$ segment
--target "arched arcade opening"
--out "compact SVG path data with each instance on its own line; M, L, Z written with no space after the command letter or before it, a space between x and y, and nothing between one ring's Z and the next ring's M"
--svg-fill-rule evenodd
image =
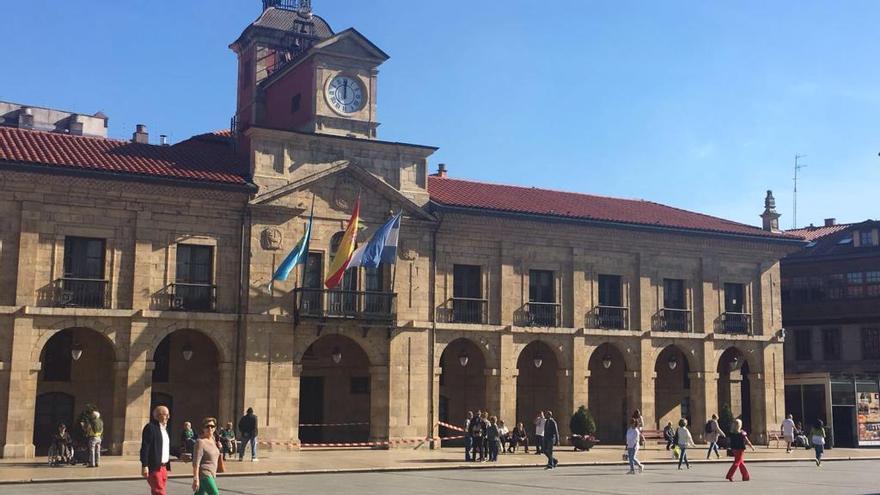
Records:
M588 400L589 408L596 422L597 430L596 436L604 443L621 443L624 439L626 417L628 419L626 404L626 380L625 376L626 366L623 355L615 346L609 343L603 343L594 350L589 359L588 368L590 375L588 379Z
M569 411L564 412L559 409L558 361L553 349L545 343L540 341L532 341L520 353L517 363L518 370L516 396L516 421L510 422L503 418L509 424L522 422L526 425L532 425L539 411L552 410L557 418L565 418Z
M676 428L680 419L686 419L691 423L690 368L688 358L681 349L674 345L669 345L660 352L655 363L655 411L656 423L655 428L662 430L669 422Z

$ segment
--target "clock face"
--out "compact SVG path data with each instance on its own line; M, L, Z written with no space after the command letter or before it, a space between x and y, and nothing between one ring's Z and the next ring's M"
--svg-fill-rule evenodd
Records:
M333 78L327 88L327 99L329 103L337 112L349 114L360 110L365 102L365 97L363 88L359 81L353 77L338 75Z

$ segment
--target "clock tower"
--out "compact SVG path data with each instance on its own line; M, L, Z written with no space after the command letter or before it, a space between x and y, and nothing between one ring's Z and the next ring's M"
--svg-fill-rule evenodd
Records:
M352 27L336 34L324 19L312 12L311 0L263 0L263 11L229 47L238 55L238 76L237 105L233 128L242 144L247 145L244 133L251 127L255 127L373 139L377 138L376 97L378 66L390 57Z

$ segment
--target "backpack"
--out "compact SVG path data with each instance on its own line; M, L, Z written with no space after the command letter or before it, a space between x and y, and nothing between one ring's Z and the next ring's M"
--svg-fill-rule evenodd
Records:
M714 426L712 421L708 421L705 426L704 431L706 434L710 434L714 432Z

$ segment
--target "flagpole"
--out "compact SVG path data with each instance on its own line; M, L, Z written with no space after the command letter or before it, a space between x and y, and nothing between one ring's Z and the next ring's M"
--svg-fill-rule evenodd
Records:
M313 223L314 204L315 196L313 192L312 197L310 215L309 219L306 225L306 229L308 229L309 239L307 239L304 253L305 258L303 264L302 262L303 267L299 272L299 277L295 280L294 293L294 309L293 328L296 329L299 310L298 306L301 305L304 293L301 290L297 299L297 290L300 288L301 282L304 287L308 264L311 232L310 231L313 226L309 224ZM301 277L302 282L299 281Z
M392 271L391 290L392 295L395 289L396 282L397 264L397 260L396 258L392 264ZM401 224L400 227L402 227L402 215L399 220ZM395 257L399 257L399 254L396 254ZM402 214L402 210L401 211L399 214ZM398 243L399 246L399 240Z

